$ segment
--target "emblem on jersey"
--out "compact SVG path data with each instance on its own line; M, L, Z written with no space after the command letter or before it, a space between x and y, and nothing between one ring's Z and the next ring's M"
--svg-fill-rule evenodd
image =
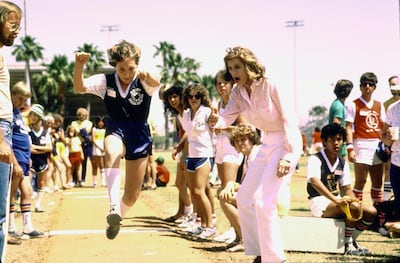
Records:
M365 120L367 127L373 130L379 130L379 114L374 111L369 111L368 115L366 116Z
M134 88L130 91L130 95L129 102L133 105L140 105L143 101L144 94L142 93L140 88Z

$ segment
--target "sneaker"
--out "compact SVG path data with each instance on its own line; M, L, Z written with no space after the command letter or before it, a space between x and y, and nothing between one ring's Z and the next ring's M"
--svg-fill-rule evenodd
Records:
M207 228L203 228L202 232L199 234L199 238L203 239L207 239L215 235L216 233L216 228L214 227L205 227Z
M175 222L176 223L177 218L174 214L174 216L171 216L164 219L164 221L170 223L174 223Z
M389 233L386 229L385 227L379 227L378 231L382 236L386 236L386 238L389 234Z
M236 232L235 235L225 241L226 244L230 244L234 242L236 239Z
M200 235L202 233L203 229L201 226L197 225L196 225L192 227L193 228L187 229L188 234L194 236Z
M191 220L191 217L185 217L181 223L176 226L179 228L188 228L192 226L195 222L196 221Z
M353 242L353 246L357 249L363 253L363 255L368 256L366 255L371 255L371 251L368 249L359 245L357 241L354 240Z
M120 215L116 213L110 213L107 217L107 222L109 225L106 230L106 234L107 238L111 240L115 238L118 234L119 232L122 219Z
M233 237L236 238L236 235L233 227L230 227L229 230L228 230L222 234L214 238L213 240L217 242L225 242Z
M177 218L174 220L174 223L179 224L183 223L186 219L186 217L185 216L181 216Z
M24 232L23 231L21 239L31 239L40 238L45 236L43 232L36 230L34 230L28 233Z
M229 245L227 247L227 251L230 252L243 252L244 250L243 242L241 241L237 242L233 242Z
M18 238L18 240L21 236L17 231L13 230L14 231L8 231L8 233L11 237L16 238Z
M363 252L355 247L354 246L353 244L345 244L345 250L344 255L348 255L363 256L364 254Z

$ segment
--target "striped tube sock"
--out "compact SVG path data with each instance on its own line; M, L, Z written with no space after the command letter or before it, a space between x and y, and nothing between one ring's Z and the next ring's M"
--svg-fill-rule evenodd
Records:
M384 185L383 200L385 201L389 200L392 195L392 188L391 183L390 181L386 181L385 183L384 181Z
M375 188L371 187L371 193L370 191L372 201L373 203L374 204L382 202L383 196L383 192L381 188Z
M23 232L28 233L32 232L34 229L32 224L31 215L31 203L23 204L21 202L20 207L22 215L23 223Z
M356 198L360 200L361 202L363 198L363 191L355 188L353 188L353 192Z
M347 227L346 225L345 230L345 244L347 244L351 243L353 233L354 229L354 227Z

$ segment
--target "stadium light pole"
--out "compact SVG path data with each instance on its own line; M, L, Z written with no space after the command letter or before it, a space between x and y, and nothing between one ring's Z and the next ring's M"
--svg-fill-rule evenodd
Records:
M298 111L298 107L297 88L297 67L296 62L297 64L296 57L296 28L304 26L304 21L302 20L289 20L291 21L286 21L286 27L291 28L293 28L293 64L294 84L294 101L296 113Z
M107 46L108 48L111 44L111 33L117 31L119 31L119 25L103 25L102 24L100 32L101 31L102 32L108 32L108 46Z

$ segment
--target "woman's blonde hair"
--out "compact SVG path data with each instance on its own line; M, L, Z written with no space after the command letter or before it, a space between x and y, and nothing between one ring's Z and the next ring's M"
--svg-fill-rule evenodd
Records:
M224 61L226 69L229 73L228 65L227 67L227 62L233 59L238 58L241 60L250 79L254 80L258 80L264 77L265 75L265 67L262 65L260 63L252 51L246 48L238 46L239 47L229 48L226 51L227 53L224 58Z

